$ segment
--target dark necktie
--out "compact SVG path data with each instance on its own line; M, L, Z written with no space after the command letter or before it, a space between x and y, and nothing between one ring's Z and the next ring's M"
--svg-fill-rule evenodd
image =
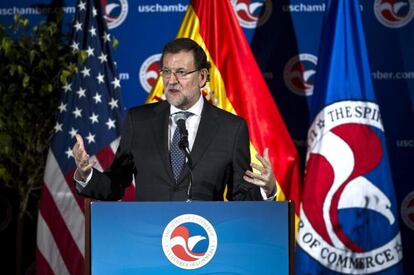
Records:
M179 144L181 140L182 136L178 124L174 132L171 144L170 153L170 155L171 165L175 180L177 181L180 175L182 170L185 163L185 157L184 148L180 148ZM183 126L185 130L185 121L186 121L188 117L192 115L192 113L188 112L180 112L175 114L174 114L173 118L174 120L177 124L182 123L183 123L182 128ZM182 121L177 121L179 120L184 120Z

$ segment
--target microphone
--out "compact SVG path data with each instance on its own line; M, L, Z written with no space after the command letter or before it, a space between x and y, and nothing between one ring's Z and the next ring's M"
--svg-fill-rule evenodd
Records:
M187 202L191 202L192 200L192 183L193 179L192 168L192 159L190 153L188 138L188 132L186 126L186 121L189 115L183 112L180 112L175 115L173 119L176 124L181 136L179 143L179 147L184 153L187 159L187 165L189 169L189 180L187 188Z
M186 121L189 115L183 112L178 112L180 113L175 114L173 119L176 124L179 131L181 137L179 143L179 147L185 152L188 147L189 147L188 138L188 132L186 128Z

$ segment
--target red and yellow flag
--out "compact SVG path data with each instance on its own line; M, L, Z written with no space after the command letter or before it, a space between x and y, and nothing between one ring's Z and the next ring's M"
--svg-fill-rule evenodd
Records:
M193 0L189 6L176 38L187 37L193 39L204 49L212 66L210 72L210 81L203 91L204 96L212 103L225 110L244 118L248 123L250 138L250 149L253 162L258 162L255 156L256 152L263 153L264 148L268 147L273 169L277 180L278 192L277 200L294 200L296 204L296 214L298 214L297 207L299 205L300 185L299 159L298 154L271 94L265 82L247 41L232 8L230 1L216 0L207 1ZM163 85L160 77L147 100L147 103L158 101L163 98Z

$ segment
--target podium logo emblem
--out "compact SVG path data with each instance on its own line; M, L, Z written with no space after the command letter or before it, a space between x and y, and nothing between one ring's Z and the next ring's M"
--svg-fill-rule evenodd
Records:
M211 223L201 216L192 214L185 214L177 217L170 221L164 230L162 238L162 246L164 253L169 261L176 266L183 269L197 269L207 264L213 257L217 248L217 235Z

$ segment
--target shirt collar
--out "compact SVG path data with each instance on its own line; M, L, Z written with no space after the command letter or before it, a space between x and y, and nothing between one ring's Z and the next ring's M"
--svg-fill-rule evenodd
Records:
M192 107L187 110L182 110L172 105L170 105L170 113L171 115L176 113L185 111L190 112L194 115L201 116L202 108L203 110L204 100L203 95L200 95L199 99L198 100Z

